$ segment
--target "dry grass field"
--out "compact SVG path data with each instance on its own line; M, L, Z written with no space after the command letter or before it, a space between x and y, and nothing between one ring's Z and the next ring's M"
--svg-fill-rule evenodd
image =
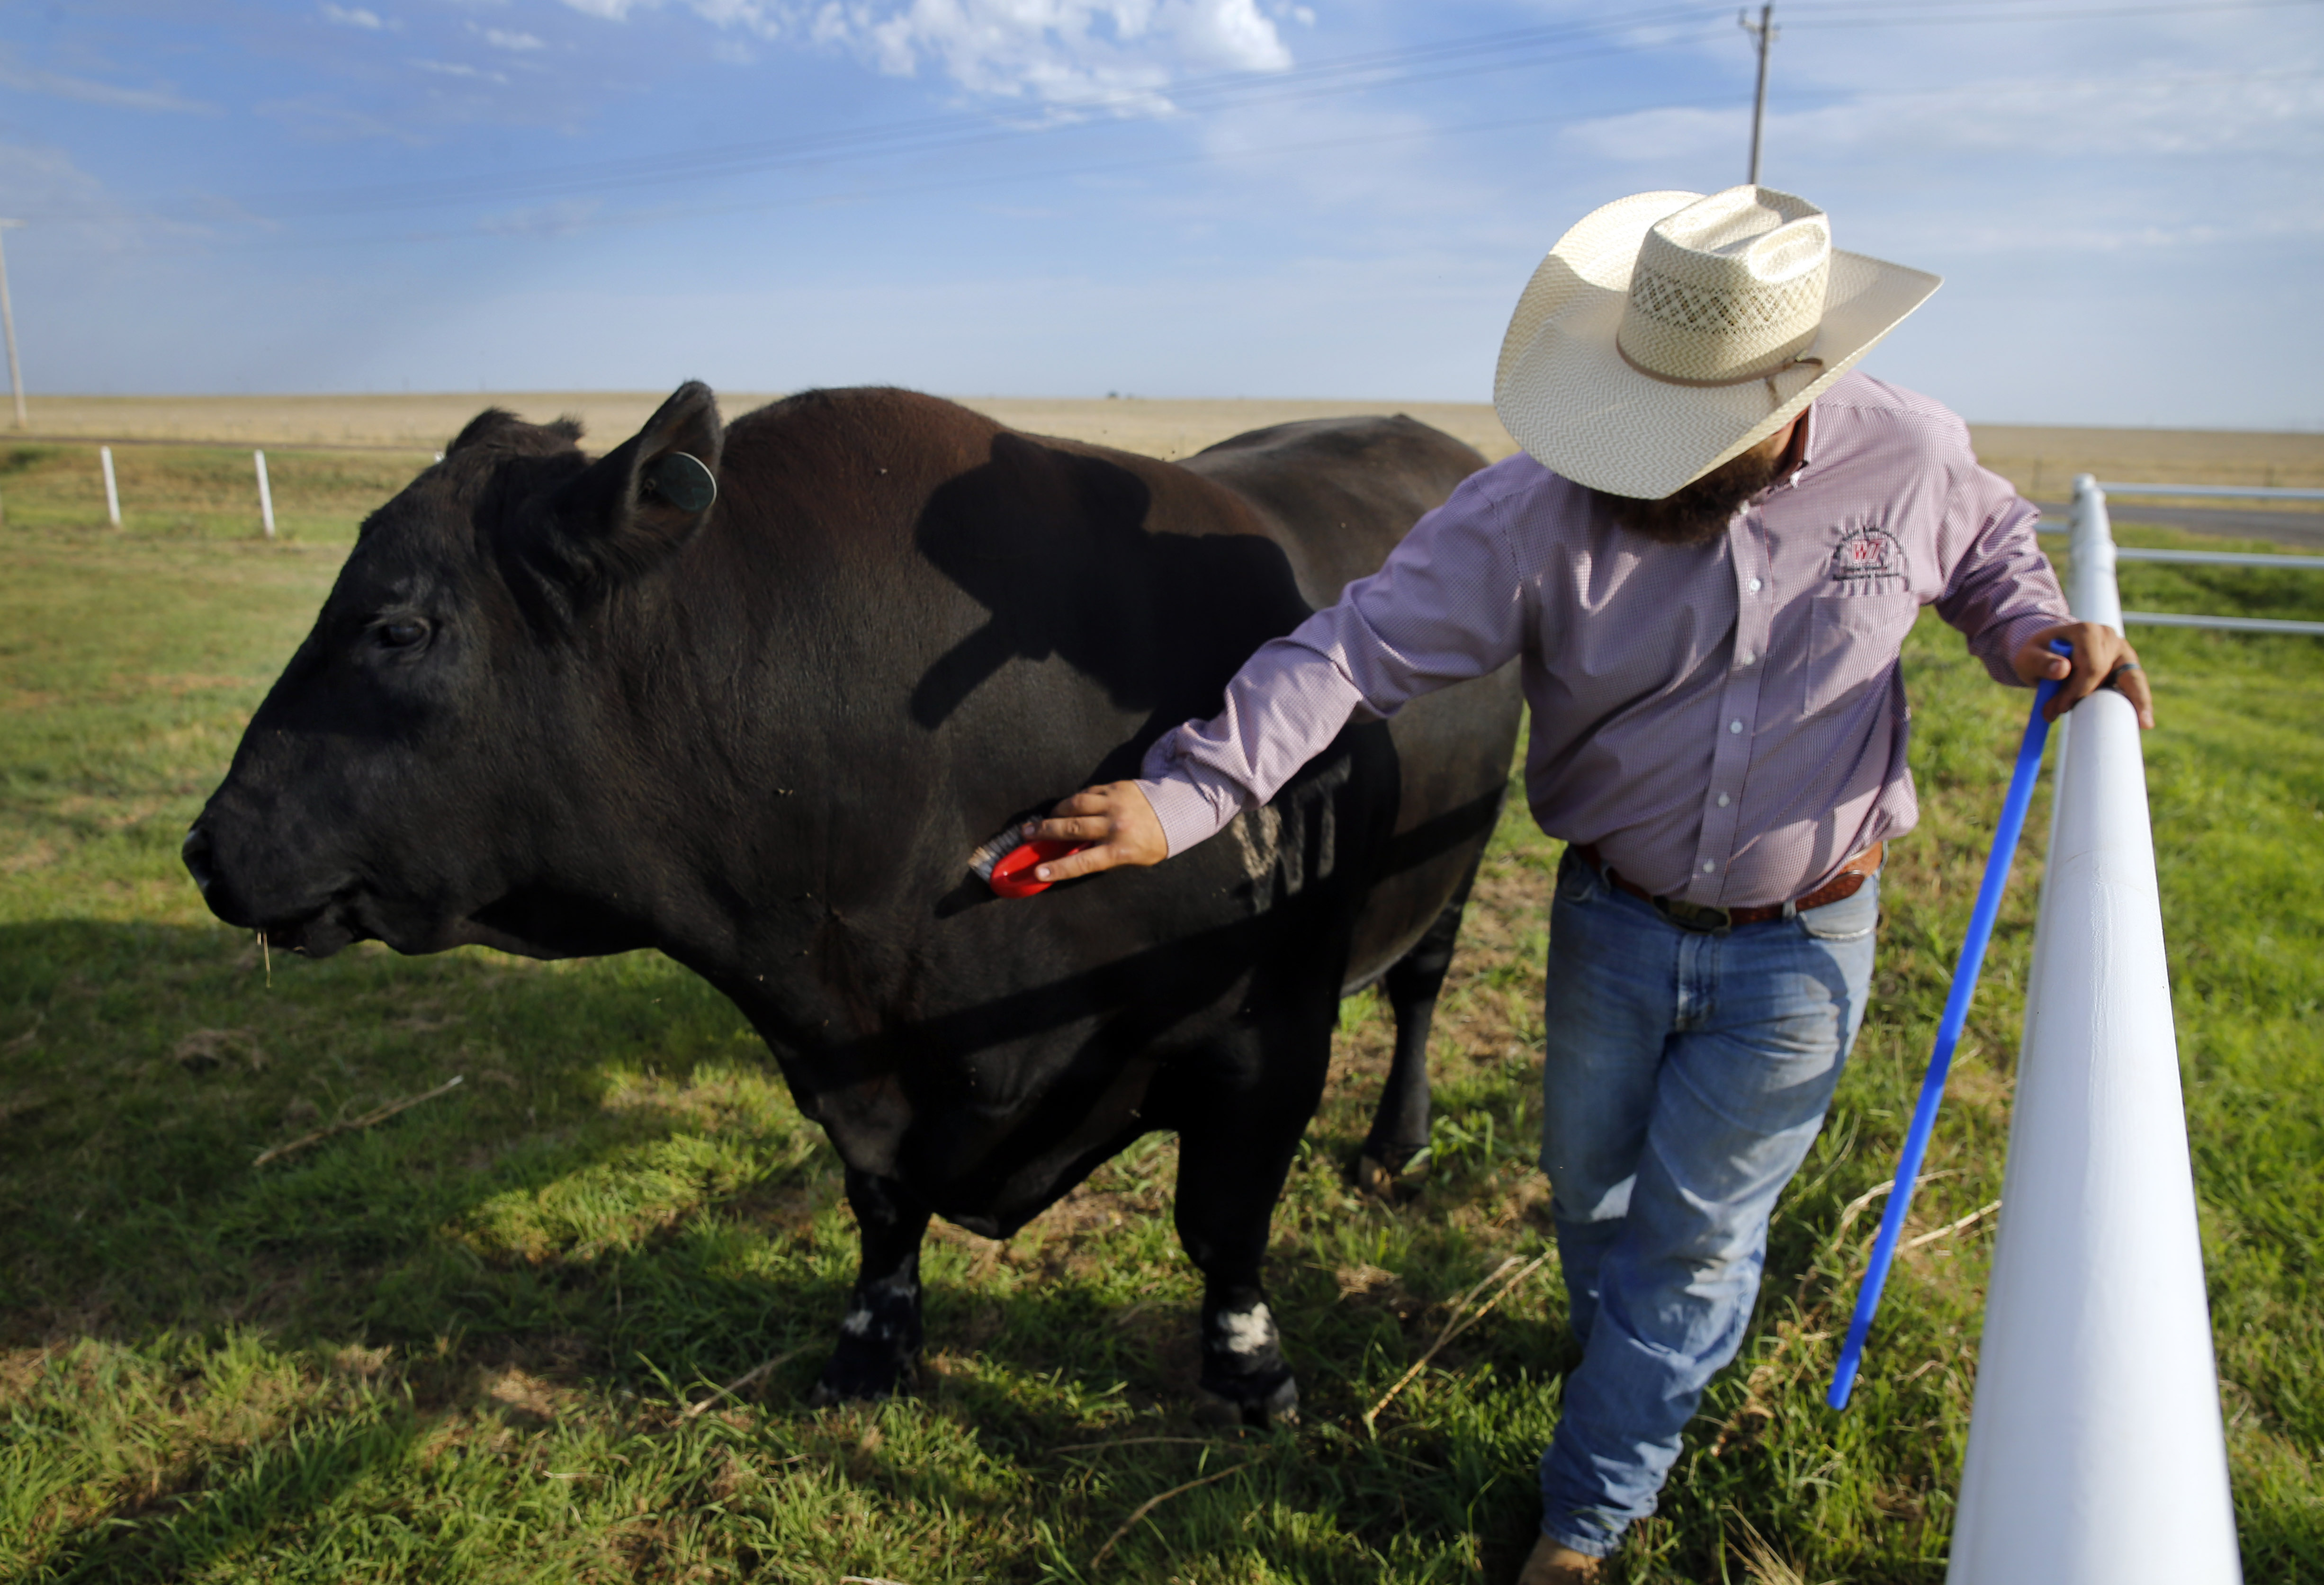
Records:
M1983 425L1971 425L1979 458L2032 499L2065 500L2076 474L2088 472L2107 480L2276 487L2324 487L2324 434Z
M32 433L41 438L433 451L484 406L498 405L535 419L574 413L600 445L633 431L666 393L643 391L321 396L45 397L32 401ZM1980 456L2030 497L2062 500L2075 474L2087 471L2105 479L2324 487L2324 434L1972 425ZM1402 411L1452 434L1497 461L1517 449L1488 403L1237 400L965 398L964 403L1022 430L1095 442L1160 457L1180 457L1247 429L1297 419L1355 413ZM721 392L722 408L732 418L772 398L765 393Z
M634 431L667 393L648 392L508 392L308 397L56 397L33 401L31 430L34 438L434 451L485 406L498 405L537 421L572 413L600 445ZM964 402L1019 429L1099 443L1157 456L1180 457L1244 430L1296 419L1381 411L1405 411L1468 442L1493 460L1516 449L1488 404L1300 401L968 398ZM775 398L772 394L721 391L721 408L730 419Z

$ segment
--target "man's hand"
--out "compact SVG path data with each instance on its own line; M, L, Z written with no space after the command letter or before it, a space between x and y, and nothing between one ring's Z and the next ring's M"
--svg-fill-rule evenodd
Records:
M1168 841L1151 806L1135 781L1125 780L1084 789L1059 802L1046 820L1026 823L1022 834L1026 840L1049 840L1091 843L1084 850L1037 866L1034 876L1042 882L1055 882L1123 866L1151 866L1169 857Z
M2142 728L2154 726L2151 692L2135 652L2118 632L2101 623L2076 622L2047 629L2028 640L2012 659L2017 677L2031 686L2045 679L2065 679L2048 706L2044 717L2053 723L2078 702L2109 682L2133 704ZM2061 639L2072 645L2072 659L2049 653L2050 641Z

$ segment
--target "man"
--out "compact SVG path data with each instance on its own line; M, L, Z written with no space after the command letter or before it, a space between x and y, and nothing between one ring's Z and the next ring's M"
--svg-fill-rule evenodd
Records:
M2052 716L2107 682L2153 722L2135 655L2111 629L2072 622L2034 533L2038 512L1975 460L1961 421L1930 401L1849 371L1938 286L1937 278L1832 249L1827 217L1795 197L1748 186L1711 196L1649 192L1594 211L1553 248L1517 308L1497 372L1496 408L1525 452L1473 475L1340 603L1258 652L1227 688L1222 714L1162 739L1133 780L1077 793L1031 833L1093 845L1041 867L1045 880L1160 862L1264 801L1350 720L1385 717L1415 695L1519 660L1532 712L1527 795L1542 828L1569 843L1555 890L1548 963L1543 1156L1582 1360L1566 1383L1563 1420L1542 1464L1543 1530L1522 1585L1591 1581L1629 1523L1649 1512L1709 1378L1734 1356L1756 1301L1771 1208L1815 1137L1866 1005L1883 846L1915 823L1899 649L1922 605L1933 603L2001 682L2065 677Z

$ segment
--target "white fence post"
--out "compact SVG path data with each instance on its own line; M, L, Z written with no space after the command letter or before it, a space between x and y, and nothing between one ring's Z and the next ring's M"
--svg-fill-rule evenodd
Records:
M2117 586L2116 556L2105 495L2092 475L2083 474L2076 477L2070 539L2068 607L2077 619L2099 622L2122 631L2123 622Z
M2234 1585L2241 1578L2180 1080L2138 723L2126 698L2101 690L2066 717L2014 1103L2000 1227L1988 1287L1970 1430L1950 1553L1948 1585ZM2077 617L2120 625L2105 498L2086 475L2077 481L2069 603Z
M263 450L254 450L254 455L258 492L264 537L270 540L275 538L275 522L266 459Z
M113 456L110 447L100 447L101 466L110 523L115 530L123 526Z

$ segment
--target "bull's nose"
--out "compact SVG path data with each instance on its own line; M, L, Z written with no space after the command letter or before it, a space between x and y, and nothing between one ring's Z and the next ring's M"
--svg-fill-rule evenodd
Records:
M181 846L182 861L198 887L205 894L208 893L214 878L211 841L204 827L198 822L189 832Z

